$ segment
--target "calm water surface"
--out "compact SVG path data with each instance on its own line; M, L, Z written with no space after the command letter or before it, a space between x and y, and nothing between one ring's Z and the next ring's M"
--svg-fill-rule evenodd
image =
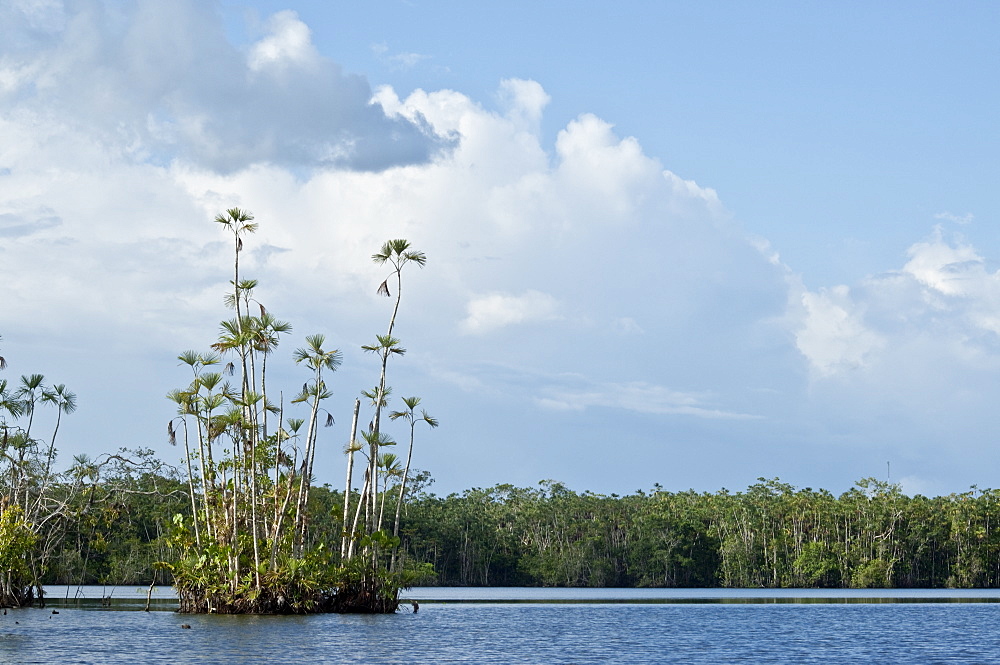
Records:
M95 603L12 611L0 616L0 663L278 663L282 662L389 663L1000 663L1000 594L995 591L824 592L789 590L604 590L414 589L408 595L422 600L416 615L407 607L393 616L228 617L179 615L169 611L128 611L145 604L145 591L116 589L113 597L126 602L108 610Z

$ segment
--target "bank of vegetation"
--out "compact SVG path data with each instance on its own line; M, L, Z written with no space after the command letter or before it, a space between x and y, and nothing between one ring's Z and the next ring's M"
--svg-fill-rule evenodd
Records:
M865 478L839 497L820 489L798 488L778 480L762 480L740 492L670 492L659 488L624 496L577 493L556 482L545 482L535 489L503 485L440 497L425 495L408 506L403 532L407 555L434 565L437 584L626 587L774 587L885 588L1000 587L1000 490L977 490L940 497L905 496L895 484Z
M425 563L420 585L483 586L910 588L999 588L1000 576L1000 490L979 490L939 497L905 496L896 485L867 478L840 495L765 479L741 491L697 492L654 489L621 496L576 492L550 480L532 488L504 485L441 496L430 493L428 473L414 472L400 516L398 559L411 569ZM47 553L41 584L126 584L171 583L153 564L177 555L170 542L173 514L191 515L181 474L145 471L136 474L133 466L119 461L104 466L97 481L66 485L66 513ZM307 509L310 532L308 547L337 548L343 535L343 491L326 485L313 488ZM385 515L395 515L398 480L386 492ZM362 498L355 489L351 501Z

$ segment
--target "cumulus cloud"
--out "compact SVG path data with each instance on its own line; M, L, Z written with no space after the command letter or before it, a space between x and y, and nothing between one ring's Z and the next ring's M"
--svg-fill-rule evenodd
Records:
M385 301L374 292L386 275L369 258L387 237L406 237L429 256L427 268L406 271L398 332L408 350L399 385L429 385L425 400L462 430L462 418L486 417L468 402L481 394L508 407L555 414L571 403L589 414L605 409L709 422L745 419L753 405L733 405L733 392L712 389L720 377L740 375L752 385L762 378L746 361L759 317L778 313L786 297L782 275L732 224L714 191L673 173L602 119L585 114L567 124L553 145L545 145L538 129L549 96L536 81L499 81L495 109L454 91L415 91L403 98L386 86L371 94L363 80L347 77L315 51L308 30L292 12L277 14L245 52L219 44L216 20L190 4L163 6L125 5L119 21L79 10L54 29L67 44L90 45L83 68L73 65L58 42L36 47L52 88L21 86L9 97L13 111L0 119L0 165L8 194L0 199L0 277L5 285L5 358L27 355L27 338L86 360L81 348L114 348L115 356L149 364L143 380L163 385L160 395L179 380L172 358L181 350L210 344L230 276L232 248L210 219L234 205L254 211L261 227L241 257L242 274L261 279L256 297L275 315L292 321L299 335L323 330L349 356L337 378L353 390L370 382L359 347L386 324ZM320 121L280 106L295 93L311 109L346 92L361 120L336 126L370 129L371 144L419 135L425 158L410 163L389 149L390 169L362 171L356 159L328 160L293 154L297 139L313 151ZM106 420L98 395L116 391L101 378L129 374L123 366L59 377L79 393L94 396L92 417ZM165 409L153 399L130 405L135 421L122 427L144 442ZM276 97L259 108L226 108L221 101L228 89L237 107L248 91L265 89ZM78 110L61 101L64 78L73 75L84 97ZM142 49L157 22L168 24L162 44ZM107 116L97 120L98 95L90 87L110 94ZM126 73L111 67L127 44L132 49ZM195 72L208 47L218 56L207 72ZM485 348L505 362L505 367L483 366ZM454 454L461 441L441 444L439 460ZM586 379L568 384L553 377L583 371ZM499 430L481 445L501 446L505 434ZM217 93L202 88L210 78L222 86ZM151 76L134 90L129 86L146 71ZM86 28L87 40L68 34ZM72 326L72 344L60 337Z
M802 295L802 305L805 311L801 328L796 333L796 345L820 375L829 375L841 370L862 367L869 355L885 344L883 339L876 333L867 328L857 307L851 300L848 287L839 286L813 293L808 291Z
M225 40L221 21L209 3L182 0L168 3L140 2L58 5L51 3L15 3L3 10L15 27L14 35L35 35L6 43L0 56L0 97L9 105L16 102L19 116L47 125L50 133L86 134L136 159L158 163L179 159L198 167L231 172L254 163L266 162L295 167L332 167L373 170L427 161L436 151L447 147L447 142L429 132L419 119L389 118L372 102L372 92L365 78L343 73L339 66L316 52L308 27L291 11L278 12L266 22L267 33L243 53Z
M820 376L829 376L851 370L881 366L880 374L897 362L915 362L900 357L900 349L914 350L920 344L918 365L933 363L972 365L991 361L1000 348L1000 271L988 269L985 260L974 247L958 235L946 236L939 227L927 238L908 247L907 260L900 268L867 278L853 288L843 285L801 294L800 325L796 333L797 347ZM896 366L895 376L907 375Z
M201 3L20 3L0 5L0 27L19 35L0 44L0 136L0 280L4 285L4 357L41 358L54 364L48 372L89 400L76 422L120 422L123 437L144 443L163 428L160 395L179 381L173 357L184 348L205 348L225 312L220 303L230 278L232 248L210 219L233 205L253 210L261 226L241 257L242 274L261 279L257 296L275 315L293 321L296 336L324 331L348 356L336 379L338 395L352 395L372 379L359 347L384 328L389 313L375 289L387 275L369 259L386 238L406 237L429 257L426 268L406 271L397 333L410 351L393 369L399 395L417 389L443 424L425 467L491 449L523 461L543 438L559 450L605 445L610 431L625 441L650 440L650 465L670 469L676 445L767 458L779 438L789 460L811 447L870 446L872 430L916 456L938 444L974 436L968 413L995 398L993 370L1000 368L1000 274L974 243L939 229L913 245L896 266L852 283L807 289L767 240L747 236L712 189L672 171L606 120L585 112L565 125L550 144L538 130L550 97L539 81L509 79L485 101L451 90L417 90L405 95L346 74L316 50L308 27L292 11L273 15L256 41L241 49L227 43L217 17ZM113 399L136 367L143 367L123 406ZM492 478L462 477L456 484L506 481L509 467ZM582 424L571 442L550 423ZM100 443L81 431L71 441Z
M501 82L499 94L500 99L505 108L505 114L518 128L533 134L538 134L544 109L551 100L549 96L538 82L530 80L512 79L506 79Z
M983 266L983 260L972 246L960 243L954 244L944 242L939 228L929 240L915 244L908 249L909 260L900 271L904 274L911 277L928 289L928 293L936 293L946 296L969 296L995 290L997 282L996 275L986 275Z
M530 290L519 296L497 293L474 297L467 305L467 316L461 323L462 329L469 333L480 334L508 326L531 322L549 321L557 317L558 303L552 296L535 290Z
M312 43L310 30L298 17L295 12L287 10L276 13L268 21L269 34L260 40L251 47L248 57L248 64L251 71L260 72L268 68L282 70L288 67L314 67L320 64L321 58Z

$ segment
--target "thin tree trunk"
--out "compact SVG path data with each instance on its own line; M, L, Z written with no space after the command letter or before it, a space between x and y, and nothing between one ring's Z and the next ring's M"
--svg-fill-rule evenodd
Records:
M356 437L360 406L360 399L356 399L353 414L347 453L348 457L347 465L342 524L342 536L341 555L342 559L346 557L348 536L347 525L349 514L354 458L354 444Z
M363 501L359 501L354 519L354 525L352 531L356 534L362 508L366 503ZM348 559L352 559L354 551L355 539L351 538L349 541L348 554ZM370 476L366 468L366 473L365 482L362 489L362 497L368 488L370 483Z
M296 507L295 530L296 534L297 552L300 552L304 539L299 535L304 531L305 513L311 479L311 469L314 452L319 404L319 397L322 392L321 371L317 367L315 379L315 393L310 416L309 427L307 431L306 446L303 455L302 477L300 479L299 492Z
M415 423L411 418L411 435L406 464L404 470L400 485L400 489L396 508L393 532L393 537L398 537L401 512L405 490L408 478L408 473L410 469L413 449L414 445L414 437Z
M196 539L196 543L199 549L201 548L200 531L199 527L198 510L195 494L192 468L191 463L191 456L187 423L187 419L182 417L182 422L184 429L185 459L188 478L189 492L192 508L192 518Z

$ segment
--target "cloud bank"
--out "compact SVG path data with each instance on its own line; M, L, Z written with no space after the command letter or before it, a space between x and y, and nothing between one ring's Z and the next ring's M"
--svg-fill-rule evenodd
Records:
M116 422L115 444L164 446L158 433L172 414L163 394L185 380L173 357L186 348L207 348L220 318L233 250L209 220L232 205L252 210L262 226L241 258L243 274L261 278L258 296L276 316L293 321L296 336L324 331L347 355L336 392L343 411L374 377L359 347L383 330L388 312L374 290L385 276L368 258L386 238L405 237L429 256L426 269L407 272L398 332L410 352L393 375L397 395L418 394L443 424L417 463L451 488L554 477L597 491L625 491L655 483L711 489L778 474L800 484L837 487L882 470L887 456L908 467L911 487L959 487L997 457L988 436L1000 349L1000 273L964 237L941 227L913 243L897 265L849 284L807 289L802 275L733 219L714 190L673 172L606 120L585 112L566 124L548 146L539 129L550 96L536 80L500 80L493 107L454 90L399 92L344 72L315 49L309 28L292 12L277 12L247 47L231 45L211 4L65 2L10 2L1 9L0 103L0 276L5 286L4 352L12 374L42 371L80 394L82 408L66 426L69 453L107 448L106 422ZM324 481L339 473L338 438L323 452ZM297 386L295 368L276 364L275 378Z
M0 101L43 124L50 139L61 135L86 136L144 162L159 163L181 160L193 166L231 172L257 162L304 168L327 166L374 171L402 164L425 162L449 143L429 134L418 116L409 119L389 118L372 101L372 91L363 77L344 74L339 66L316 52L309 28L291 11L278 12L265 22L265 33L245 50L226 42L221 21L212 4L183 0L168 3L24 2L9 4L3 11L8 46L0 63Z

